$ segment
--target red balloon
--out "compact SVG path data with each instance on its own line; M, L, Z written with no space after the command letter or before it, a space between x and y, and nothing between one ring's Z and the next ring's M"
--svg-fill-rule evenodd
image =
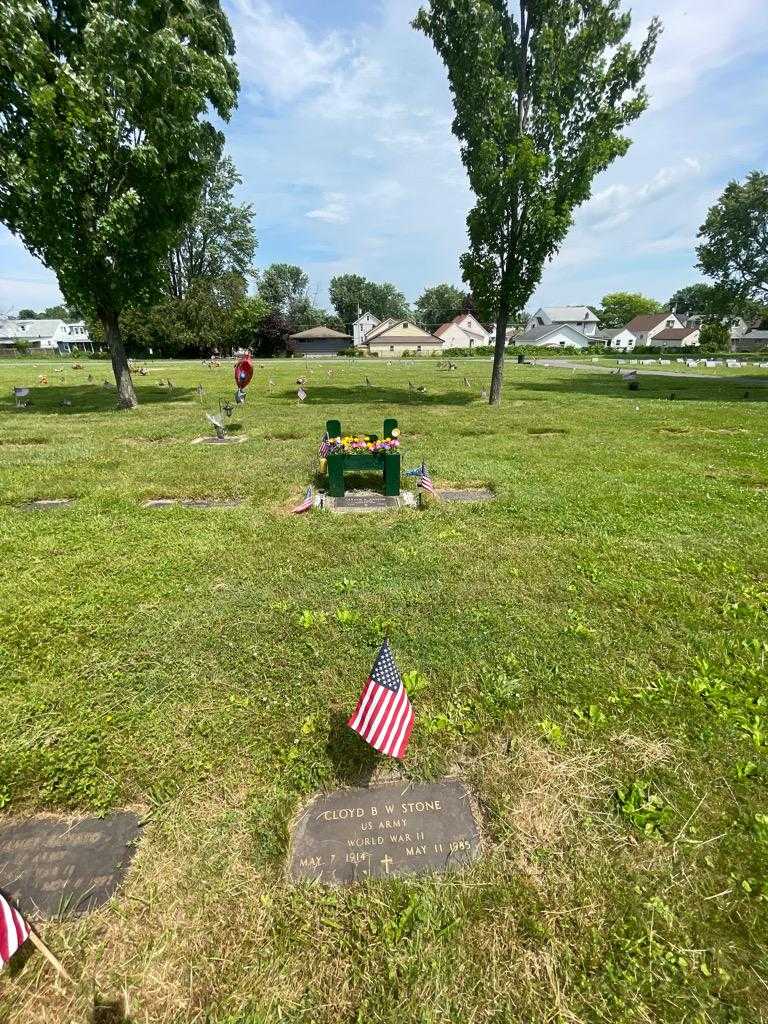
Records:
M254 370L250 355L245 355L236 365L234 371L236 384L239 389L244 389L250 382L252 378Z

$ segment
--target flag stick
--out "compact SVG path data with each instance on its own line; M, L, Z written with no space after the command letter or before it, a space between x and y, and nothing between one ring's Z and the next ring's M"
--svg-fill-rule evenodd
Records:
M53 966L62 977L71 984L75 984L73 980L61 963L43 941L41 937L28 924L29 930L29 939L33 944Z

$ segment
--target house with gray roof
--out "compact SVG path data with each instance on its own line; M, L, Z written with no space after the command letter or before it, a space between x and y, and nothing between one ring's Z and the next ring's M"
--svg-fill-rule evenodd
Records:
M61 354L67 354L75 350L84 351L93 351L94 345L88 334L87 327L83 321L68 323L60 319L9 319L0 321L0 350L7 352L14 350L18 342L26 342L31 350L46 351L55 351Z
M351 335L345 334L328 327L318 326L290 335L288 341L288 349L291 354L298 356L317 357L338 355L341 351L350 348L353 339Z
M512 343L517 346L531 346L550 349L570 348L575 349L584 349L595 343L595 338L588 337L583 332L568 324L535 325L512 339Z
M542 307L533 314L528 323L526 330L530 331L541 327L557 325L568 326L577 330L589 338L596 335L599 324L599 320L593 311L587 306L572 306Z
M768 350L768 329L751 329L744 333L731 333L730 340L731 350L735 352L751 352Z

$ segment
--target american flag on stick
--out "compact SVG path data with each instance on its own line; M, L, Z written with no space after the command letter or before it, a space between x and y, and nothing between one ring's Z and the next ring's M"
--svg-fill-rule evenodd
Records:
M356 708L347 724L376 750L386 755L400 759L405 756L414 722L414 714L387 640L385 640L379 651L369 678L361 694Z
M426 464L422 463L420 475L417 486L427 492L437 497L437 493L432 480L427 469Z
M298 401L302 402L307 398L307 394L303 387L299 386L297 393Z
M313 490L312 486L309 486L306 493L305 498L298 506L293 509L293 514L299 514L307 511L312 508L314 502L313 495Z
M319 456L326 459L331 449L330 439L328 433L326 432L323 437L320 444L319 451Z
M20 913L12 906L4 896L0 893L0 968L8 963L13 956L30 936L30 930Z

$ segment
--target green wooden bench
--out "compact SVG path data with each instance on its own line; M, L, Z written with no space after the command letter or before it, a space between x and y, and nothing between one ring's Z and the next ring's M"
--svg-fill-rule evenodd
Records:
M329 454L327 458L328 470L328 495L341 499L345 496L344 471L363 471L370 470L383 472L384 492L387 497L397 497L400 493L401 464L399 450L390 452L351 454ZM343 437L340 420L330 420L325 424L329 438ZM390 438L398 425L397 419L384 419L383 438ZM378 440L377 435L368 435L372 441Z

